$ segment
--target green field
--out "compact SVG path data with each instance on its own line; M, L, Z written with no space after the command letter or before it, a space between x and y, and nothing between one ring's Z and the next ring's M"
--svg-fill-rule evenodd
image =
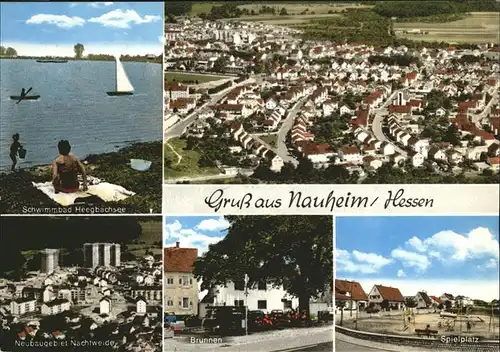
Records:
M153 221L143 221L139 222L142 229L142 233L138 240L141 243L133 244L127 244L128 251L137 256L141 257L145 255L146 251L151 251L155 255L159 254L160 256L162 253L162 221L151 220Z
M265 142L271 145L272 146L276 146L277 140L277 134L271 134L267 135L262 135L258 137L263 140Z
M164 175L164 179L174 179L184 177L191 177L213 175L218 174L219 170L214 167L207 167L202 168L197 165L200 158L200 152L193 150L183 150L186 146L185 140L175 138L168 141L164 149L165 166ZM175 151L175 152L168 146L170 145ZM179 154L181 158L179 162Z
M438 23L424 23L420 22L398 23L393 24L397 36L414 40L435 41L441 41L453 43L498 43L499 39L500 21L500 14L492 12L476 12L469 15L464 19L452 22ZM402 31L410 31L412 30L419 30L423 32L429 32L426 34L403 33Z
M166 71L165 78L167 82L173 82L194 81L198 81L200 84L203 83L220 80L230 78L226 76L216 76L200 74L185 73L175 72L170 72Z

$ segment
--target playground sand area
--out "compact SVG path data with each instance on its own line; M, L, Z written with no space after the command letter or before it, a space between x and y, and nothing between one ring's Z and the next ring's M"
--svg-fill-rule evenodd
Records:
M490 316L478 314L470 314L471 327L470 332L467 332L467 316L459 316L456 320L440 318L439 313L419 314L411 318L411 323L407 324L407 328L404 328L403 315L383 316L374 316L358 319L357 326L357 330L379 333L395 335L416 336L415 329L426 329L427 325L430 325L429 329L437 331L437 336L446 335L464 335L481 337L485 339L500 339L500 328L499 317L493 317L490 324ZM343 327L354 329L356 326L354 321L344 321Z

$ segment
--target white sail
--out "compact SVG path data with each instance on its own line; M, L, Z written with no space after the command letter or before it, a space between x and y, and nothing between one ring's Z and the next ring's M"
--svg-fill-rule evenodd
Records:
M119 92L130 92L134 91L134 88L130 82L125 71L123 66L118 57L116 57L116 91Z

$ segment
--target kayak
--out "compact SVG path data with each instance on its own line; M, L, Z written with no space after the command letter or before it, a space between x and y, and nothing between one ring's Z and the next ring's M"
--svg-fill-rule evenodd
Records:
M40 95L32 95L28 96L23 96L25 97L19 96L10 96L10 99L15 100L35 100L40 98Z

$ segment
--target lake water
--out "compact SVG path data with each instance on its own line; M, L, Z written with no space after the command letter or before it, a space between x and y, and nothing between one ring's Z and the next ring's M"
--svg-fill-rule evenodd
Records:
M13 134L19 133L21 143L27 151L26 159L18 162L19 168L49 163L58 155L57 144L60 139L68 139L72 147L72 152L80 158L86 155L113 151L133 143L162 140L162 68L160 64L127 62L122 63L135 90L134 95L130 96L110 97L105 92L115 90L115 62L87 61L70 61L58 64L38 63L34 60L0 60L0 151L0 169L10 168L9 149ZM24 100L17 104L15 100L10 99L10 95L19 95L22 87L26 89L33 88L29 95L41 95L38 100L30 101Z

